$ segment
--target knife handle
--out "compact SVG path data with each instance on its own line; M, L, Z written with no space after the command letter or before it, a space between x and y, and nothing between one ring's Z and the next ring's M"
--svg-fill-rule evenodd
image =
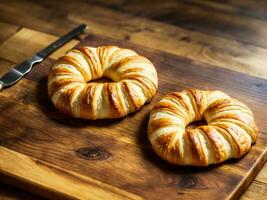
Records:
M4 82L0 81L0 92L3 88L3 83Z

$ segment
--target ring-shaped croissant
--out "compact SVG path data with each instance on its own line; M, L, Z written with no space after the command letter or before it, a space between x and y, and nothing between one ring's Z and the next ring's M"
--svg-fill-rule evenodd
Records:
M188 89L181 92L173 92L168 94L157 103L151 112L148 127L148 137L156 153L162 158L171 163L179 165L206 166L212 164L220 163L231 158L239 158L249 151L251 144L257 140L258 134L258 130L255 124L253 115L251 111L247 106L240 102L219 91L205 91L194 89ZM207 124L191 129L186 128L191 122L205 120Z
M139 110L145 103L150 101L155 96L158 86L158 82L157 73L153 64L146 58L137 54L134 50L119 48L115 46L101 46L96 48L92 47L84 47L72 49L65 55L58 60L51 70L48 76L48 90L49 96L57 109L64 113L77 118L91 119L118 118L122 117ZM113 81L104 83L90 81L98 79L103 77L107 78Z

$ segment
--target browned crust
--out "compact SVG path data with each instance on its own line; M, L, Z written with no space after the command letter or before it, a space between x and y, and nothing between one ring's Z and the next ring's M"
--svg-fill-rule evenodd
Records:
M116 63L112 66L111 67L109 70L116 71L121 67L126 65L128 63L139 58L140 56L138 55L134 55L136 56L127 57L123 59Z
M158 111L159 112L164 110L169 112L175 115L179 115L179 114L175 108L170 104L172 103L166 102L161 101L159 102L155 105L153 109Z
M201 145L201 143L199 139L198 134L193 130L187 130L186 133L188 138L189 144L190 147L192 151L192 155L194 159L198 166L199 165L204 166L208 164L207 156L205 154Z
M57 102L56 103L56 107L63 113L68 115L72 115L72 111L71 102L74 91L80 86L76 86L71 88L70 88L62 93L59 98Z
M159 119L154 120L149 123L148 130L148 134L152 133L153 132L159 128L165 126L173 125L173 122L169 119L163 119L159 118Z
M181 163L183 159L183 154L182 156L181 147L180 149L179 145L177 141L174 143L175 144L168 148L170 149L168 151L171 155L171 157L175 157L176 160L171 161L174 163Z
M222 129L230 135L232 139L232 143L231 143L235 149L236 151L236 157L239 158L246 153L247 149L244 148L240 140L240 137L238 137L237 133L233 128L232 126L229 126L225 124L221 124L216 126Z
M147 59L138 55L124 57L130 54L123 51L128 51L127 49L123 49L113 46L102 46L97 48L95 53L94 49L86 47L81 47L72 50L68 53L72 52L82 56L81 57L69 54L62 56L56 63L55 67L50 72L48 77L49 97L52 98L53 94L60 89L60 88L72 83L77 83L85 86L78 96L78 110L80 118L93 119L97 119L98 115L102 118L115 118L122 117L131 112L137 111L142 107L145 102L148 102L155 96L157 88L157 79L155 75L155 80L146 79L147 77L142 75L138 76L138 74L142 74L142 64L147 63L151 64L151 69L155 70L153 64ZM139 66L131 67L121 74L121 81L114 83L95 83L96 85L85 82L98 78L104 74L103 70L106 64L116 58L120 61L111 67L113 75L122 65L124 65L130 62L134 62ZM98 84L102 84L102 98L104 98L106 106L103 114L95 113L97 104L97 98L95 93ZM70 96L69 92L74 92L74 90L69 90L61 94L67 97L60 97L55 104L60 110L64 110L63 108L67 102L68 96ZM81 74L74 74L73 69L61 67L60 64L66 64L75 67ZM145 96L144 102L137 89L136 92L130 82L138 87L139 86ZM123 78L123 74L131 73L137 73L133 76L133 80L126 79ZM90 68L88 71L80 64L82 63L80 59L84 59ZM51 81L55 76L64 75L70 76L62 79L56 79L51 82ZM120 88L127 99L123 102L122 94L120 94ZM130 106L124 106L127 102ZM154 78L154 74L150 79ZM90 71L91 74L86 74Z
M125 113L123 107L122 102L121 102L119 97L118 94L116 87L116 84L105 84L105 85L107 92L110 105L113 112L116 117L119 117L124 116Z
M70 69L66 68L56 67L57 68L52 68L52 70L50 72L51 75L54 76L62 74L67 74L74 75Z
M62 87L72 83L77 83L84 84L84 82L83 82L78 79L72 78L67 78L69 79L65 79L54 81L50 86L50 94L49 92L50 98L51 98L53 94L57 91Z
M220 137L218 137L218 132L214 129L208 126L202 126L198 128L205 134L205 136L208 138L216 157L217 162L219 162L223 161L226 157L226 151L224 147Z
M135 95L134 95L129 87L127 82L126 81L122 81L124 82L121 82L123 87L126 91L133 106L134 106L134 110L136 111L140 109L141 105L137 100Z
M94 78L98 78L99 72L99 65L98 67L97 62L94 55L93 54L90 50L90 49L83 47L79 48L76 48L76 50L80 51L84 56L87 61L92 69L93 69L92 73L92 77Z
M228 106L233 106L238 107L242 109L247 110L248 108L243 105L236 100L230 98L227 98L223 99L219 99L215 101L210 105L209 106L206 110L206 112L212 113L215 112L217 113L222 109Z
M190 111L190 110L189 106L185 103L183 96L179 93L177 92L173 92L168 94L167 93L166 97L170 97L171 99L173 97L175 100L180 102L184 109L188 112Z
M79 97L79 110L80 116L85 117L95 118L94 117L94 109L93 111L94 105L94 100L95 90L96 84L94 83L90 83L92 84L87 84L83 90L82 91Z
M145 78L136 77L132 77L130 80L136 81L140 86L145 94L145 96L149 99L151 99L156 93L157 89L155 88L153 83L149 81L149 83L146 83L148 82L143 79ZM151 86L152 84L152 88Z
M133 68L130 68L126 70L125 69L123 73L125 74L135 72L139 72L139 73L143 71L143 69L139 67L134 67L136 68L132 67Z
M79 62L76 58L66 55L63 56L57 60L57 63L65 63L73 66L76 67L77 70L81 72L80 73L84 76L82 77L87 77L86 73L85 72L82 68Z
M162 128L175 125L173 119L168 117L168 115L160 117L156 112L168 112L172 113L182 121L186 122L186 114L194 116L193 121L198 120L198 117L203 117L204 113L206 117L211 119L208 126L200 126L192 130L185 130L185 134L183 138L184 146L185 155L190 157L190 161L186 161L184 156L178 161L172 161L173 150L181 153L181 149L171 148L167 143L170 139L164 139L165 134L161 134L160 143L156 139L152 141L157 141L157 146L152 144L153 148L160 148L161 150L154 149L162 158L172 163L180 165L185 165L206 166L210 164L219 163L233 157L235 158L239 158L245 154L250 148L252 142L249 138L249 134L253 138L258 138L258 131L251 112L245 105L236 100L229 97L223 98L219 95L217 100L216 100L210 105L207 104L207 96L213 93L210 91L201 91L193 89L189 89L182 92L183 93L174 92L170 93L162 98L170 101L159 101L153 109L150 118L148 126L148 138L152 137L153 133L159 129ZM191 101L192 106L194 109L193 111L183 97L183 95L188 95ZM177 110L177 105L181 109L185 111L184 115ZM200 116L195 115L191 112L200 112ZM225 142L228 142L230 146L229 152ZM206 154L206 149L203 148L207 148L210 158ZM177 125L183 130L184 125ZM222 109L226 111L225 113L220 113ZM200 137L201 134L203 136L203 142ZM179 102L174 107L175 101ZM207 146L204 142L206 139ZM230 109L226 109L228 105ZM155 120L154 116L158 116ZM183 131L179 131L181 135ZM165 133L168 137L169 133ZM160 147L158 145L164 145Z
M233 134L229 132L227 128L228 128L227 124L220 124L222 125L217 125L213 127L222 134L226 136L224 137L227 137L227 140L231 146L232 150L234 153L234 157L239 157L240 153L240 147L238 143L237 142L236 137L232 135Z
M195 115L197 120L200 120L202 116L202 112L201 114L200 111L203 105L203 101L200 102L199 96L200 91L193 89L187 89L185 90L191 102Z

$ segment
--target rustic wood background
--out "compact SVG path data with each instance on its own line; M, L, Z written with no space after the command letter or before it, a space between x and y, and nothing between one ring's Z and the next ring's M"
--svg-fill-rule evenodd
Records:
M90 27L88 32L138 44L188 58L197 61L267 79L267 1L237 0L223 0L209 1L195 0L167 1L163 4L161 0L151 1L127 1L121 0L103 1L38 1L30 1L20 0L6 1L0 0L0 76L11 67L27 58L60 36L80 23L87 23ZM265 199L267 192L267 164L261 171L244 194L240 199ZM1 184L0 189L0 199L34 199L39 198L26 192ZM51 58L55 59L64 52L78 43L78 40L73 40L53 54Z

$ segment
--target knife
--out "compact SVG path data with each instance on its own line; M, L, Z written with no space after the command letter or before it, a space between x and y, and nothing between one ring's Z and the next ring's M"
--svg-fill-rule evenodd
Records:
M34 64L39 63L41 62L53 52L69 41L83 32L87 27L85 24L82 24L77 27L51 44L36 54L34 55L29 59L23 62L12 69L0 78L0 91L4 88L12 85L19 81L25 75L30 72Z

